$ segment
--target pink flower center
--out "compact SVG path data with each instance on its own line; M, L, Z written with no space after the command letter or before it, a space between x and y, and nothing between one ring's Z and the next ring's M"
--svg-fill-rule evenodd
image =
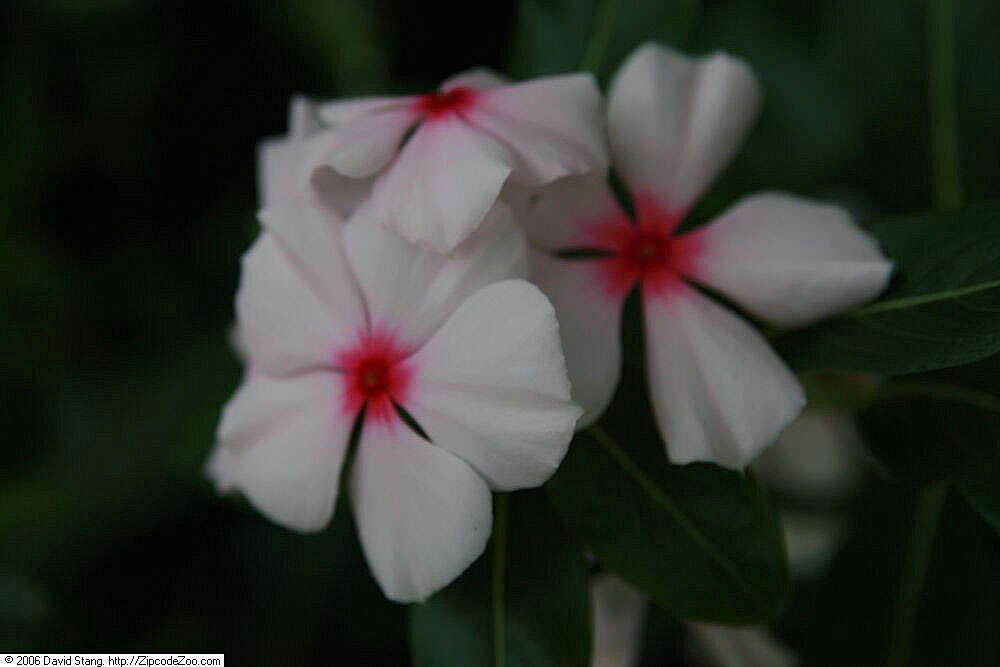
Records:
M424 95L417 98L416 107L419 112L430 117L440 117L446 114L460 112L468 109L474 102L477 96L477 92L464 86L456 86L448 90Z
M365 408L366 418L386 422L396 417L395 405L405 400L412 376L412 366L406 361L407 351L396 343L392 335L366 332L359 335L357 343L335 355L337 365L342 371L342 408L352 417Z
M691 233L676 235L675 231L681 220L681 215L670 212L650 196L639 196L636 200L637 219L634 223L618 210L588 226L586 236L581 245L606 252L609 256L596 260L600 279L609 295L616 298L624 296L638 283L647 295L655 295L681 284L682 277L691 273L692 262L698 254L701 246L698 235Z

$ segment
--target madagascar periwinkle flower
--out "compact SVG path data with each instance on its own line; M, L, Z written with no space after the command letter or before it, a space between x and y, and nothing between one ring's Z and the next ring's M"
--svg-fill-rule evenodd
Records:
M798 415L806 400L801 385L760 334L744 319L702 292L701 287L719 292L751 314L775 326L803 325L874 297L886 286L892 268L870 236L858 228L840 207L778 193L756 194L743 199L710 223L686 233L678 230L689 209L731 158L756 116L762 93L747 65L722 53L695 60L659 46L645 45L634 51L616 75L610 90L608 118L612 163L631 193L635 219L627 215L600 174L569 177L522 198L522 221L532 241L531 276L556 305L575 398L586 410L581 426L598 418L610 401L621 373L620 318L625 297L634 287L640 290L644 323L647 375L654 412L671 461L682 463L703 460L741 468L773 440Z
M492 528L491 489L505 491L541 485L555 470L565 453L580 410L572 401L553 307L537 288L519 278L526 272L526 245L506 206L498 201L476 233L447 257L418 248L370 220L364 206L345 225L329 210L303 199L262 211L263 232L244 259L237 304L240 335L249 370L242 386L224 409L209 470L221 490L239 489L260 512L285 527L304 532L321 530L331 519L353 427L361 430L346 479L361 543L372 572L387 597L399 601L422 600L455 578L482 553Z
M607 170L607 155L602 122L601 96L591 74L568 74L509 84L491 72L476 70L446 80L437 92L415 96L363 98L325 103L318 108L319 117L332 128L314 143L308 163L328 165L339 173L354 178L369 177L385 169L374 184L369 204L369 216L410 240L440 252L450 252L476 229L508 180L529 186L538 186L568 175Z

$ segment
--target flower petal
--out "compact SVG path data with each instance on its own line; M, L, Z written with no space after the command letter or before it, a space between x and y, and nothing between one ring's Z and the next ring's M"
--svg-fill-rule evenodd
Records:
M577 424L577 428L582 428L593 422L604 412L611 400L620 378L622 362L620 327L623 300L608 294L602 283L596 262L558 259L538 250L530 253L530 278L553 303L559 323L559 330L571 383L573 400L586 411Z
M580 73L539 78L519 84L497 87L482 93L473 107L461 113L471 124L490 133L512 148L518 159L517 168L512 176L514 180L529 185L541 185L567 175L595 171L603 173L607 170L608 157L604 134L602 99L593 75Z
M219 443L207 469L221 491L239 489L257 509L271 520L294 530L310 532L322 529L330 521L338 492L339 476L353 424L336 409L335 400L337 388L335 374L321 371L291 378L273 379L261 374L252 374L224 408L217 436Z
M439 88L443 93L454 88L461 86L478 90L488 89L506 85L510 83L508 79L489 68L479 67L467 70L453 76L444 81Z
M412 359L415 371L409 398L404 405L437 445L461 457L487 479L493 488L504 491L541 485L554 472L564 456L581 410L571 402L567 373L558 335L558 326L552 306L537 288L522 280L508 280L487 286L468 299Z
M596 576L591 585L591 595L593 615L593 651L591 667L631 667L637 663L641 652L648 601L640 592L614 575L604 573Z
M349 260L364 294L372 327L376 330L395 334L398 342L414 350L423 344L467 297L492 282L526 275L526 242L522 233L514 223L509 208L499 200L487 216L482 227L449 255L442 255L408 242L371 219L365 207L349 222L344 231L344 241Z
M698 648L711 665L722 667L793 667L799 663L797 657L787 648L774 639L764 627L751 627L743 628L702 623L687 623L688 627L691 632Z
M882 255L874 238L857 227L847 212L840 207L778 193L764 193L745 198L711 223L691 234L698 247L690 268L690 277L722 292L752 313L778 325L802 325L873 298L885 288L894 265Z
M300 201L262 211L261 218L267 230L244 257L240 288L237 293L236 302L241 341L245 344L253 364L268 373L280 375L318 367L330 367L335 351L352 340L365 323L364 307L342 252L337 222L321 219L323 214Z
M511 171L514 159L504 147L484 133L476 131L451 113L445 118L424 121L405 144L397 159L376 182L369 203L370 213L378 223L387 225L407 239L442 253L449 252L463 241L479 226L497 198Z
M261 208L268 206L297 193L300 185L296 180L300 173L298 162L301 157L304 140L322 128L313 103L303 96L294 96L291 101L289 109L289 132L287 136L271 137L264 139L258 146L257 161L258 185Z
M609 94L609 132L613 163L635 193L653 193L672 211L686 211L731 159L756 117L761 101L760 87L751 70L745 63L723 53L717 53L698 59L691 59L676 51L652 44L645 44L634 51L614 77Z
M795 419L805 404L804 392L795 378L762 337L742 319L679 282L666 293L643 300L649 381L654 412L672 462L711 461L729 467L742 467L776 439L782 429Z
M396 155L405 134L419 119L419 112L412 105L399 108L361 115L340 123L313 138L306 160L307 164L326 164L343 175L353 178L363 178L371 176L382 169Z
M462 461L440 448L428 443L398 421L388 425L373 422L365 425L351 471L350 490L360 541L372 572L387 597L399 602L422 601L460 575L483 551L492 529L491 494L484 481Z
M366 96L337 100L333 100L319 104L317 108L317 114L325 125L336 126L350 122L367 115L396 110L412 105L414 98L410 96Z
M306 197L321 205L330 207L337 215L349 215L371 189L371 179L352 179L322 165L323 154L316 147L329 141L316 110L316 105L304 97L295 96L290 106L289 133L287 137L274 137L263 140L258 147L258 182L261 207L270 207L292 198Z
M541 188L530 188L511 183L505 187L504 198L510 202L516 217L533 245L553 251L585 248L593 245L590 232L598 225L625 215L615 199L604 174L599 172L562 178Z

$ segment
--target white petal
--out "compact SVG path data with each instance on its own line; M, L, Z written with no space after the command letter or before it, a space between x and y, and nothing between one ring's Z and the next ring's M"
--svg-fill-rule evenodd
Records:
M571 383L573 400L585 410L576 427L583 428L596 420L604 412L611 400L620 378L622 361L620 337L620 325L623 300L609 296L603 287L594 262L558 259L538 250L530 253L530 279L541 288L554 306Z
M485 477L494 489L505 490L538 486L551 476L565 455L580 409L570 401L569 384L553 307L537 288L522 280L509 280L486 286L466 301L412 359L415 371L412 387L404 406L426 431L434 443L458 455Z
M462 113L473 125L489 132L511 147L518 158L518 166L511 178L529 185L541 185L567 175L595 171L603 173L607 170L608 158L604 134L602 99L593 76L589 74L568 74L535 79L524 83L494 88L483 93L472 108Z
M846 309L875 297L887 285L893 265L882 255L874 238L857 227L844 208L777 193L765 193L746 198L721 215L717 220L694 232L700 248L694 259L691 272L693 278L722 292L754 314L778 325L801 325Z
M371 176L382 169L396 155L405 134L418 121L419 115L413 106L405 106L401 108L361 115L338 124L313 138L306 161L310 164L323 164L331 167L339 173L352 178L363 178Z
M336 214L343 216L349 215L361 200L368 195L372 184L370 179L352 179L322 165L323 153L317 146L325 146L328 140L317 114L315 104L303 97L296 96L290 105L289 136L264 139L258 147L258 183L261 208L266 208L293 198L310 198L317 204L328 207Z
M848 498L861 479L863 468L863 452L859 434L852 418L848 413L837 410L809 407L784 431L772 447L763 453L753 464L752 468L759 479L784 495L824 504Z
M562 178L548 185L538 188L530 188L509 182L502 193L514 210L515 218L521 225L532 244L551 250L578 249L589 245L588 231L592 225L602 223L624 214L614 197L604 174L592 173Z
M279 246L271 234L263 233L243 258L241 280L236 297L236 306L241 340L249 354L249 360L260 370L275 375L293 374L305 370L331 367L337 350L352 340L356 331L355 323L332 310Z
M508 206L498 201L478 231L449 255L442 255L408 242L371 219L364 207L345 227L344 240L349 259L363 291L373 329L396 334L398 342L413 349L423 344L467 297L493 281L526 276L526 240L513 221Z
M773 639L764 628L758 627L743 628L699 623L687 623L697 645L712 667L793 667L798 664L798 659L790 650Z
M483 552L492 528L491 495L484 481L462 461L440 448L429 444L400 422L385 425L372 421L365 425L351 471L350 486L351 498L361 543L371 570L386 596L398 602L422 601L457 577Z
M676 51L652 44L642 45L627 59L612 81L609 97L609 132L613 162L635 193L647 192L656 196L672 211L685 211L707 187L733 156L756 117L762 99L759 85L747 64L723 53L717 53L698 59L691 59Z
M804 406L805 396L799 383L762 337L739 317L714 303L691 288L680 283L665 294L643 299L648 373L654 412L672 462L710 461L729 467L742 467L776 439L782 429L794 420Z
M509 80L496 72L488 68L474 68L455 75L446 80L441 84L440 89L443 93L456 87L462 86L478 90L488 89L510 84Z
M273 137L262 140L258 146L257 159L258 187L261 207L265 207L299 193L301 183L297 180L301 174L300 162L303 152L304 140L321 129L321 124L316 113L315 105L303 96L295 96L291 101L289 111L289 132L287 136Z
M591 585L591 598L593 614L593 646L591 667L634 667L640 657L641 643L648 603L641 593L620 579L610 574L600 574Z
M414 98L409 96L368 96L364 97L352 98L340 100L334 100L319 104L317 108L317 114L323 123L334 126L349 122L364 116L377 113L401 109L412 104Z
M216 481L220 491L239 489L257 509L271 520L292 529L309 532L322 529L330 520L337 496L340 471L353 424L352 420L336 408L337 377L332 372L318 372L285 379L273 379L261 374L252 374L224 409L217 436L219 443L208 466L208 472Z
M407 239L442 253L449 252L467 238L480 224L496 200L512 168L514 159L505 148L485 134L470 127L453 115L446 118L424 121L404 146L398 158L376 182L369 202L370 213L378 223L387 225Z

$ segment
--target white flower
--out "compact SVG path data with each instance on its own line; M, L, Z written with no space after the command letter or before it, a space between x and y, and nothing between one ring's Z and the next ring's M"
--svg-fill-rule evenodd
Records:
M435 93L414 96L361 98L322 104L318 115L333 128L314 141L307 164L326 164L345 176L356 178L370 177L389 165L376 181L372 193L370 215L408 239L443 253L452 250L476 229L497 198L507 179L535 187L570 174L607 170L607 162L600 94L591 74L576 74L548 77L511 85L490 72L479 70L452 77Z
M675 231L694 201L730 159L756 115L760 98L759 87L747 65L721 53L696 61L655 45L644 45L629 58L614 79L608 103L612 162L633 194L636 222L632 223L601 176L572 176L524 197L522 218L536 250L531 255L532 277L551 298L558 312L575 398L586 409L584 424L596 419L609 403L621 372L621 349L618 336L622 305L632 287L641 287L648 378L654 411L671 460L679 464L704 459L736 468L745 465L798 415L806 400L801 386L763 338L746 321L703 294L692 283L715 289L760 319L781 326L805 324L876 296L886 285L892 268L870 236L858 229L842 208L776 193L755 194L739 202L708 225L684 234ZM567 258L560 250L597 250L601 256Z
M238 489L268 518L299 531L318 531L330 521L352 429L360 413L365 414L347 483L362 546L374 575L387 596L398 601L422 600L455 578L482 552L491 530L491 489L505 491L540 485L552 474L564 456L580 409L570 402L569 386L553 308L538 289L517 277L525 271L525 242L500 202L475 237L447 257L421 250L359 215L343 227L326 211L300 200L261 213L265 230L245 257L237 304L240 333L251 371L223 413L209 470L221 490ZM397 405L414 417L431 441L423 439L400 418Z
M258 192L260 207L265 208L293 198L308 197L316 204L329 207L341 216L349 216L370 192L373 179L355 179L344 176L315 162L311 148L318 141L322 141L326 131L317 114L316 105L304 97L296 96L291 101L289 108L289 132L287 136L266 138L258 144L257 159Z

